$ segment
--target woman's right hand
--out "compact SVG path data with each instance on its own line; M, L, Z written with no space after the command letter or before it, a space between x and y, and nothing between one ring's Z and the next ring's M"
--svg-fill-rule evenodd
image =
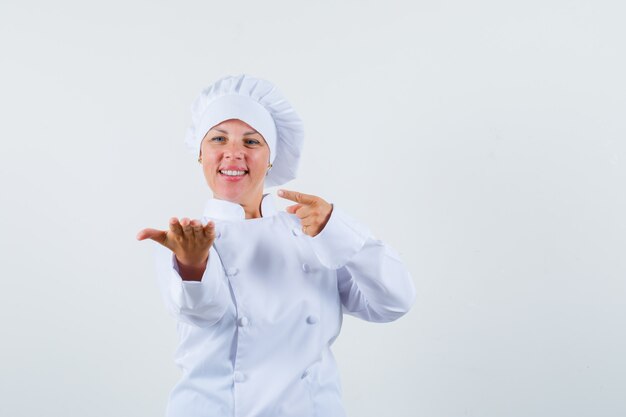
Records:
M179 266L189 270L193 270L204 271L208 260L209 250L215 239L215 224L210 220L204 227L200 221L195 219L183 218L179 221L177 217L172 217L169 222L169 230L165 231L148 228L141 230L137 235L137 240L151 239L160 244L170 249L176 256Z

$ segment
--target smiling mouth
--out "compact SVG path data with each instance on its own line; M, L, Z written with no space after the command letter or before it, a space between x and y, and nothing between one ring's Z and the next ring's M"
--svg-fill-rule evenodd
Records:
M249 172L246 170L219 170L218 172L223 175L229 176L232 177L236 177L245 175Z

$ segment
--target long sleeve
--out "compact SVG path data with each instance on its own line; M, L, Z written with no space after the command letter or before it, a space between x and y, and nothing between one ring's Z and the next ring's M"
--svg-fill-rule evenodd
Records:
M415 302L416 292L412 277L397 252L383 242L374 238L369 230L334 205L330 219L322 231L310 241L319 260L324 266L336 270L343 312L371 322L387 322L395 320L408 312Z
M210 247L209 260L201 281L186 281L181 278L175 256L171 250L157 244L154 253L156 264L158 283L163 300L168 311L173 317L184 322L201 327L207 327L213 325L221 319L231 301L227 280L219 257L214 248Z

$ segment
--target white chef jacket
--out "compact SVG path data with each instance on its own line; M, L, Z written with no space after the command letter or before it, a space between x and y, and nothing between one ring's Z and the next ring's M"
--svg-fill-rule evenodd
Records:
M213 220L216 226L216 238L210 250L208 263L201 281L183 281L179 274L175 256L169 249L157 244L155 253L159 286L167 309L176 320L180 343L174 355L175 362L182 371L182 377L171 391L166 412L167 417L344 417L338 368L330 348L340 331L343 312L373 322L388 322L403 316L415 302L415 289L411 276L396 252L389 246L373 237L367 228L355 221L335 205L326 226L316 237L302 234L300 221L294 214L275 210L273 194L264 194L261 207L262 218L246 219L242 206L227 201L211 198L205 207L202 223Z

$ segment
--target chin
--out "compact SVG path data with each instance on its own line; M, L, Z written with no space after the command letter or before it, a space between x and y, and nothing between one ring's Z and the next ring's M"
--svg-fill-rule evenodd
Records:
M240 203L244 201L247 194L245 190L237 189L237 187L220 187L217 189L213 189L213 193L217 198L229 201L235 203Z
M209 183L209 186L213 192L215 198L216 198L240 204L247 202L256 197L258 192L263 193L263 187L261 183L259 187L251 187L250 184L224 183L216 180L213 184Z

